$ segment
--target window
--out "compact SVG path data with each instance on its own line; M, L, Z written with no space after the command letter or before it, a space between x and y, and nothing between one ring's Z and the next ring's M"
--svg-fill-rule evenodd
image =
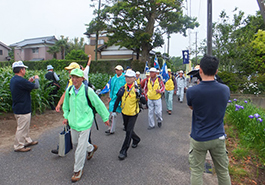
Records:
M3 55L3 50L0 50L0 55Z
M33 48L32 51L34 53L39 53L39 49L37 48Z
M104 40L103 39L99 39L98 42L99 45L103 45L104 44Z

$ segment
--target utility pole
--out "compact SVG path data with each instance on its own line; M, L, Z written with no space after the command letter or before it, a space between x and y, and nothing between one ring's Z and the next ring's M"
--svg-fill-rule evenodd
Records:
M196 38L196 52L195 57L196 55L196 61L195 65L197 65L197 33L199 32L195 32L196 36L195 40Z
M99 32L97 29L96 33L96 37L95 50L95 60L97 63L97 55L98 51L97 53L98 45L98 36ZM101 0L99 0L98 8L97 23L97 27L98 29L99 17L101 4Z
M265 24L265 9L264 0L257 0L260 10L261 14L263 18Z
M208 0L207 7L207 53L208 55L212 55L212 0Z
M167 53L169 57L169 49L170 39L170 35L168 31L168 37L167 35L168 42L167 47L168 45L167 49Z

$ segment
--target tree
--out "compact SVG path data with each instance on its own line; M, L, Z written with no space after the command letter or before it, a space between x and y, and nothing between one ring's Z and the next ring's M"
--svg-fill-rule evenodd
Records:
M55 45L50 47L49 48L47 51L48 53L52 54L54 59L57 59L57 53L61 50Z
M149 61L149 53L153 48L161 46L165 43L162 38L163 32L169 31L171 33L183 33L183 35L186 35L186 29L193 28L198 25L195 18L191 18L186 16L183 16L182 5L183 0L151 0L147 1L131 0L121 0L117 2L113 0L113 6L105 6L100 15L100 20L104 22L106 29L109 34L109 39L108 44L111 45L113 44L120 45L120 47L125 47L129 49L133 49L137 54L142 53L142 62ZM173 30L173 28L169 28L169 24L175 25Z
M65 58L68 60L87 60L88 58L88 57L83 50L71 50L71 52L67 54Z
M67 48L69 48L68 41L68 37L64 38L63 34L62 36L61 34L61 39L57 41L56 40L55 46L56 46L58 47L60 52L61 52L61 55L62 59L66 59L65 58L66 53L65 53Z
M80 41L78 37L76 37L73 39L70 40L72 41L68 42L69 47L68 50L69 52L66 53L72 52L70 51L74 50L81 50L85 51L84 50L85 45L84 38L82 38L81 36Z

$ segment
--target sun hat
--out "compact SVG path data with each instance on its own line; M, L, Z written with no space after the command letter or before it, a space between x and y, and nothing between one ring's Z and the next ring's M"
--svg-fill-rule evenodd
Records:
M137 70L136 74L140 74L139 70L138 72Z
M157 72L156 68L152 67L149 71L150 72Z
M18 62L14 62L12 65L12 67L13 69L17 67L21 67L28 68L28 66L25 66L22 61L16 61Z
M126 77L136 77L136 73L132 70L127 70L125 76Z
M182 69L181 71L180 69L179 73L183 73Z
M79 63L78 65L76 62L72 62L69 66L65 67L66 70L79 69L80 69Z
M117 65L115 68L115 70L123 70L123 67L121 65Z
M168 69L168 72L171 72L171 69Z
M49 70L53 69L53 66L52 65L48 65L47 68L47 70Z
M84 77L84 74L82 70L77 68L78 69L73 69L70 74L71 75L72 75L80 77Z

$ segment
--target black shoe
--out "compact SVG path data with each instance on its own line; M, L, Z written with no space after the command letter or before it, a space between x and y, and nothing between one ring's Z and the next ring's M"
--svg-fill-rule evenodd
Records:
M132 144L131 147L133 148L135 148L139 145L137 144Z
M162 122L158 122L158 127L160 128L162 126Z
M180 103L183 103L183 101L180 101Z
M178 96L178 101L180 101L180 98Z
M114 132L110 132L110 130L105 131L106 134L114 134Z
M150 126L146 129L150 130L155 128L155 126L152 127Z
M58 154L58 149L55 149L51 150L51 153L56 154Z
M120 160L124 160L127 156L126 152L125 154L120 153L118 157Z

